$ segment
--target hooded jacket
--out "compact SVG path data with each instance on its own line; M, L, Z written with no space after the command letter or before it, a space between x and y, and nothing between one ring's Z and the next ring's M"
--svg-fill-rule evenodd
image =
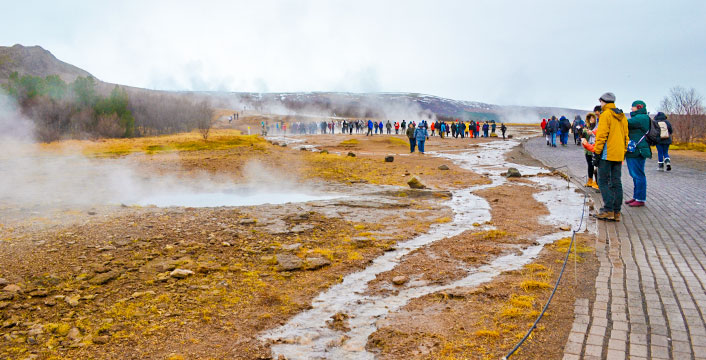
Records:
M629 139L637 143L637 148L635 152L626 152L626 158L637 158L639 157L648 158L652 157L650 146L644 138L649 130L651 120L647 114L646 108L642 108L630 113L631 117L628 121Z
M660 139L658 142L659 145L668 145L672 144L672 140L673 130L671 123L668 121L667 117L664 113L660 112L655 116L654 121L658 123L658 128L661 123L665 123L664 124L667 128L669 135L669 137L664 139Z
M616 108L615 103L608 103L603 106L598 127L596 133L596 140L594 150L594 154L602 154L605 147L606 149L606 160L610 161L623 162L629 139L628 134L628 122L626 117L622 110Z
M562 116L559 121L559 128L561 129L562 133L569 133L570 128L571 130L571 124L567 117Z
M415 137L418 141L425 141L427 136L428 136L427 131L427 129L422 126L418 126L414 131Z
M550 134L555 133L557 132L559 125L557 120L553 118L549 120L546 125L546 132Z
M410 139L415 139L415 127L412 125L411 125L407 128L406 132L406 136Z

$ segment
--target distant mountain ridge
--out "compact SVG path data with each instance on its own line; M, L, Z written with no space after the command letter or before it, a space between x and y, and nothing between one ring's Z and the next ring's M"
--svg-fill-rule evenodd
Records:
M512 106L496 105L473 101L457 100L416 93L361 93L327 92L263 93L228 92L213 92L195 91L191 93L212 98L221 106L240 110L244 108L258 111L291 115L310 115L322 116L329 115L362 117L369 116L389 116L413 118L415 116L426 116L432 114L450 117L473 118L477 120L493 120L515 122L535 122L539 118L564 115L572 118L576 115L585 115L585 110L550 107ZM57 59L53 54L39 46L24 46L17 44L10 47L0 46L0 83L4 83L13 72L35 76L59 75L65 82L71 82L80 76L84 77L92 76L89 72ZM128 92L137 96L147 93L176 94L185 92L174 92L144 89L126 86ZM107 92L115 85L97 81L99 87Z

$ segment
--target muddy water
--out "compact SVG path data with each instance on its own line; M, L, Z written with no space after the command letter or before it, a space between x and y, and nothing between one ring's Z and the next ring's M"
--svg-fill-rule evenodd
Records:
M365 295L368 283L376 278L378 274L389 271L399 264L404 256L417 249L438 240L457 235L472 228L474 223L481 224L491 219L489 204L482 198L473 194L474 191L501 185L507 180L500 175L510 167L518 168L523 174L537 174L545 171L539 168L506 163L503 155L520 142L512 140L487 143L466 151L449 153L434 153L433 155L449 159L462 167L489 175L492 184L478 186L452 192L454 197L446 204L455 212L452 222L433 226L428 233L399 244L397 249L374 260L372 264L362 271L346 276L342 282L322 293L313 300L312 309L299 314L283 326L263 334L261 339L273 341L272 350L274 356L284 355L288 359L372 359L376 356L365 349L368 338L376 329L376 322L405 305L411 300L432 293L457 287L472 287L491 280L502 272L520 268L537 256L544 245L571 234L568 232L560 232L536 239L537 245L528 247L517 253L498 257L489 264L469 270L465 278L443 285L427 285L423 283L410 283L397 293L381 295ZM579 226L583 197L568 188L564 180L547 177L529 178L541 191L535 195L536 199L546 205L550 213L541 220L547 224ZM347 326L351 329L347 332L332 329L327 326L327 321L336 313L345 313L348 317Z

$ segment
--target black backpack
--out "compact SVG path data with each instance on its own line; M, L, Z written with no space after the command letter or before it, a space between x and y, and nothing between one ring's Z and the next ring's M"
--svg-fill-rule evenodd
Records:
M648 132L645 135L645 141L649 144L647 145L653 146L657 145L661 139L661 130L659 125L657 121L650 119L650 123Z

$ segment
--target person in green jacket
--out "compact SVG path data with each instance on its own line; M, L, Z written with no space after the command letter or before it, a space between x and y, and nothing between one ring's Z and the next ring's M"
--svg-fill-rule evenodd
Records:
M625 202L629 207L641 207L645 205L647 183L645 173L645 160L652 157L651 149L646 140L646 135L650 128L651 119L647 113L646 105L642 100L637 100L632 103L631 116L628 120L628 135L630 140L626 157L626 162L630 176L633 178L634 186L634 191L633 198Z

